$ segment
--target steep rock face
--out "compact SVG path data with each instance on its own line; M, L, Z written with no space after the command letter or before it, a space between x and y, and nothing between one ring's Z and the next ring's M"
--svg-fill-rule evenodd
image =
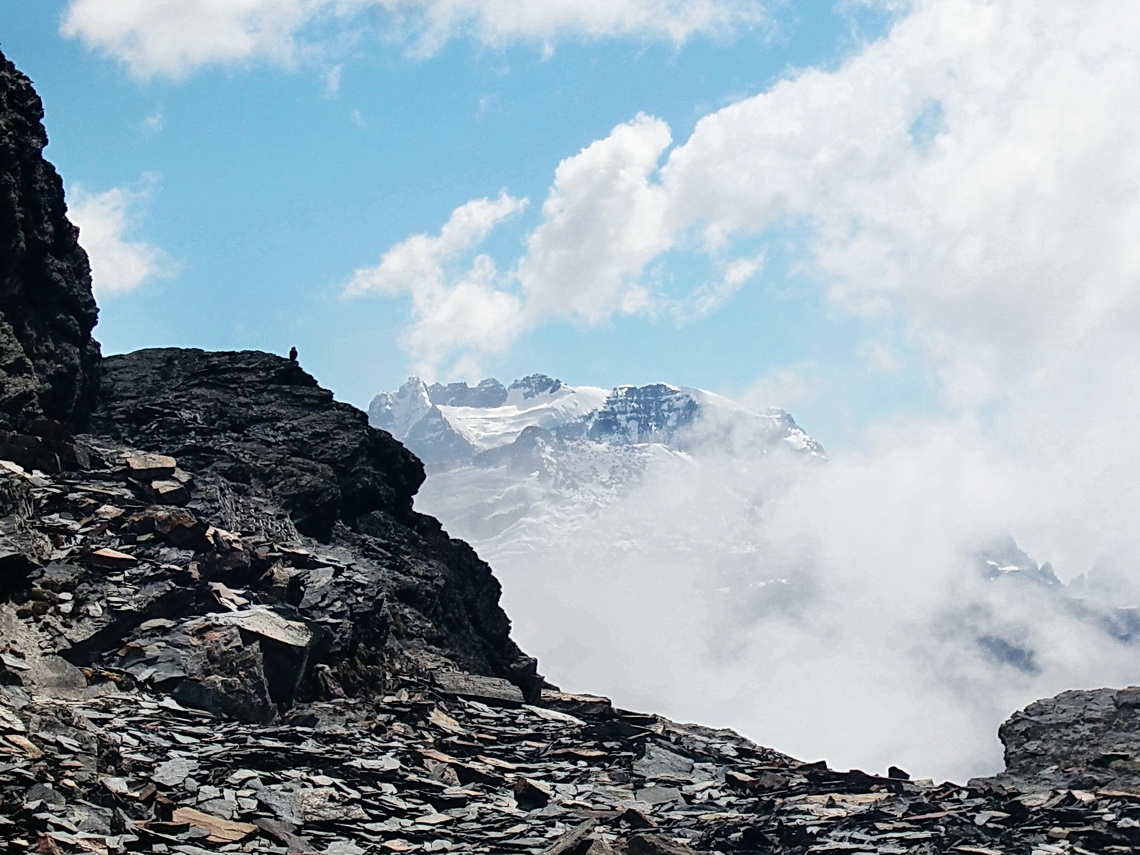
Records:
M478 673L529 680L534 670L509 637L510 624L498 603L501 588L489 569L466 544L450 539L437 521L412 511L412 497L424 478L422 464L387 433L369 427L364 413L336 401L293 361L258 352L210 353L198 350L154 349L105 359L103 391L91 426L99 437L177 458L180 467L194 474L193 497L187 507L198 516L237 533L279 543L301 534L343 551L345 571L332 571L311 579L260 579L254 586L293 588L285 599L320 608L311 617L344 628L343 638L327 641L342 656L360 647L359 633L383 621L364 646L382 658L389 632L396 643L415 650L422 664L453 664Z
M1036 701L1012 716L999 728L999 736L1005 748L1006 771L995 780L1018 787L1092 789L1103 787L1140 791L1140 686L1116 690L1107 688L1083 691L1066 691L1054 697Z
M523 399L531 399L540 395L557 393L563 386L561 381L542 374L533 374L518 380L514 381L509 388L508 393L514 392L521 395ZM485 380L479 385L489 382Z
M497 407L507 402L508 391L500 382L493 378L486 378L472 388L465 382L453 382L446 385L434 382L427 390L432 403L438 405L469 407Z
M617 441L631 444L649 442L673 442L680 432L691 426L700 413L700 407L696 400L682 390L661 384L656 384L644 387L618 387L607 399L605 406L591 416L583 426L587 437L595 441Z
M78 230L67 219L61 178L41 154L47 143L41 102L27 78L0 53L0 431L25 431L34 420L44 417L82 428L94 402L98 380L99 347L90 334L97 319L87 256L77 243Z

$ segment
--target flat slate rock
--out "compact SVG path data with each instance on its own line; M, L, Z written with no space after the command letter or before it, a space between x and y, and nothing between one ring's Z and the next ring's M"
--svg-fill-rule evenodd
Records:
M453 694L478 700L491 704L522 705L525 701L521 689L504 679L464 673L456 671L441 670L433 672L433 677L437 685L445 691Z

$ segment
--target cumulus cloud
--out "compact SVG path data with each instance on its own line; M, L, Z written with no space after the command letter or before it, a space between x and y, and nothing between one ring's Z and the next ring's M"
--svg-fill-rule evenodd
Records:
M726 275L720 285L689 295L689 306L713 310L756 271L732 254L735 241L763 239L766 230L794 228L804 237L799 267L821 285L837 308L868 317L893 318L903 333L894 345L925 361L951 406L977 406L993 400L1009 382L1028 379L1059 354L1111 350L1127 339L1128 321L1137 315L1140 256L1130 238L1140 220L1140 199L1127 189L1140 182L1140 124L1124 109L1140 83L1140 68L1129 41L1140 33L1140 15L1103 2L1079 9L1061 1L917 0L887 36L833 71L808 69L700 120L689 139L671 148L670 130L661 120L641 115L559 164L540 221L515 269L531 324L558 317L598 324L615 314L678 305L659 294L646 270L678 247L700 246Z
M127 293L154 279L169 277L176 273L177 266L161 248L145 242L130 239L131 232L140 219L140 209L150 196L153 179L148 179L138 188L115 188L99 193L88 192L80 183L69 188L69 217L80 229L80 243L89 255L94 291L98 297Z
M135 75L181 77L203 66L261 61L290 65L304 50L318 46L328 25L351 28L364 27L369 12L379 14L383 30L419 54L432 54L453 38L469 38L491 46L522 40L548 46L564 37L601 38L628 36L682 41L698 33L722 32L762 20L758 0L611 0L601 3L590 0L314 0L71 0L62 19L62 33L125 63Z
M518 274L527 300L528 310L538 317L571 317L595 324L616 312L633 312L645 306L645 293L638 280L646 263L669 248L669 238L664 229L665 194L649 180L671 139L666 123L646 116L639 116L558 165L552 188L542 208L543 222L531 235Z
M456 209L438 236L415 235L386 251L377 267L356 271L343 293L349 295L411 293L415 314L406 339L419 362L419 369L432 377L451 354L468 367L476 365L478 354L501 351L513 343L521 334L555 318L597 323L617 312L632 313L669 308L689 316L710 310L754 273L759 263L745 259L726 264L723 279L681 304L652 299L640 280L644 265L670 246L663 227L663 191L649 181L671 136L662 121L640 115L561 163L542 209L542 223L528 237L526 255L517 266L501 273L488 255L479 255L470 269L453 262L483 241L497 225L527 204L502 193L497 200L477 199Z
M526 207L527 202L502 193L495 199L486 198L469 201L455 210L438 235L419 234L408 238L385 252L376 266L357 270L343 291L347 298L371 293L411 296L413 323L403 339L417 361L417 369L425 377L434 378L442 360L456 350L468 352L495 352L516 339L522 321L520 299L501 283L493 260L486 254L471 255L496 226Z
M297 37L305 25L334 10L338 3L328 0L72 0L62 17L61 32L66 37L79 39L88 46L123 62L136 76L182 77L202 66L264 59L284 65L294 61L298 50Z
M737 264L722 282L681 298L662 294L652 273L673 251L704 251L718 270L753 257L767 234L794 231L802 249L795 268L825 291L834 308L862 316L892 332L894 359L923 365L950 408L991 406L1011 383L1026 383L1076 356L1096 360L1119 349L1137 350L1130 326L1140 310L1140 254L1131 238L1140 224L1140 198L1129 189L1140 183L1140 125L1125 108L1140 86L1140 60L1130 46L1140 32L1140 13L1103 1L1078 8L1059 0L916 0L888 34L833 70L807 69L701 119L688 139L675 145L664 121L641 115L560 163L524 256L508 268L517 276L528 326L561 317L594 324L621 313L677 308L712 311L747 281ZM881 363L887 351L870 343L862 352Z

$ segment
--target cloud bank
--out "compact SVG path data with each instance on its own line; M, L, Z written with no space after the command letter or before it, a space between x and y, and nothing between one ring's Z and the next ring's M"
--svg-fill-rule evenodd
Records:
M996 727L1016 708L1069 688L1140 682L1136 621L1112 607L1136 605L1137 553L1121 550L1120 572L1098 593L1081 581L1065 591L1031 568L1006 573L997 568L1031 564L1009 544L1010 531L1033 542L1043 526L1088 544L1124 546L1106 534L1131 532L1124 517L1137 509L1135 492L1103 491L1104 482L1079 476L1089 457L1028 458L962 423L896 432L871 452L806 467L786 458L757 456L747 443L694 450L687 456L657 455L636 488L594 514L545 511L477 548L503 582L505 604L521 647L539 658L544 675L567 690L606 693L622 706L739 730L755 740L801 758L882 773L893 763L919 776L960 781L1002 768ZM1046 546L1070 578L1095 566ZM1098 514L1119 501L1122 509L1110 524Z
M133 291L149 281L174 275L178 267L161 248L142 241L130 239L130 232L138 221L140 208L150 196L153 179L147 179L140 189L115 188L99 193L88 192L81 184L74 184L68 191L69 217L80 229L80 244L86 250L90 262L94 293L100 297L122 294Z
M486 0L71 0L62 18L61 33L126 64L135 76L180 78L206 66L264 61L289 66L307 52L319 51L332 29L378 28L386 37L421 55L431 55L452 39L469 38L485 45L496 46L519 41L547 44L560 39L630 37L683 41L695 35L729 31L761 20L761 7L754 0Z

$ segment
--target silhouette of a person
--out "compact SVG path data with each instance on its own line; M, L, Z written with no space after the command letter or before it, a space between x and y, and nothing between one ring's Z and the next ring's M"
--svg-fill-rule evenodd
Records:
M289 350L289 357L290 361L296 363L298 360L298 349L294 346Z

